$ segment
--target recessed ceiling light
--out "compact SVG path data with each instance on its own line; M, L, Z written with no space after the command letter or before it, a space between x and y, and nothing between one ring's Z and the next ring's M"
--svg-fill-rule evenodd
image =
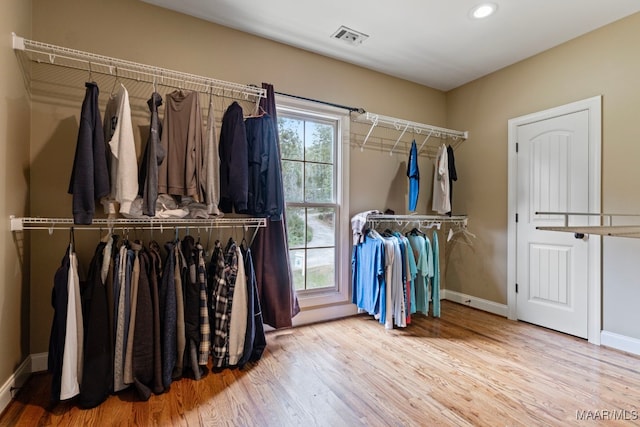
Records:
M470 12L470 16L475 19L482 19L494 14L497 9L497 5L494 3L484 3L474 7Z

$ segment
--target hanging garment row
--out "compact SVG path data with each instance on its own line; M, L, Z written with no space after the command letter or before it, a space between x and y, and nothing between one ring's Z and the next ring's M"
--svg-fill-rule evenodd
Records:
M78 137L68 193L73 195L73 215L75 224L90 224L95 214L97 201L103 204L106 213L111 217L178 217L202 218L233 212L265 217L281 217L283 196L276 183L280 170L275 124L266 113L245 118L241 107L235 100L227 109L224 115L219 140L216 133L213 94L209 95L208 116L204 124L199 91L176 90L166 95L166 106L163 121L158 114L163 102L162 96L154 90L148 102L150 113L149 134L138 166L128 92L123 84L117 85L108 100L102 120L98 102L99 90L96 83L87 81L85 97L82 106Z
M433 194L431 209L439 214L452 215L452 205L453 181L457 181L457 175L453 149L451 145L447 146L441 144L438 149L434 164ZM408 199L408 212L415 212L418 206L419 186L420 176L418 162L418 150L414 139L410 147L407 170L407 176L409 180Z
M364 228L355 240L352 255L352 302L357 305L358 309L373 316L388 329L392 329L394 325L398 327L405 327L411 323L411 315L417 313L428 315L430 304L432 317L440 317L440 288L439 247L437 233L434 229L431 239L419 229L415 228L404 235L399 232L388 229L381 233L372 228Z
M218 240L208 261L202 244L191 236L165 243L164 252L154 240L147 247L138 241L130 242L110 233L100 241L91 260L86 280L81 280L72 231L71 240L60 267L55 273L52 300L54 315L50 338L48 367L52 375L51 400L55 402L77 397L80 406L90 408L101 404L109 395L133 386L141 400L148 400L152 392L158 394L168 391L173 381L183 377L191 377L198 381L206 373L209 360L215 369L242 367L261 358L266 342L251 251L244 244L238 245L231 238L224 249Z

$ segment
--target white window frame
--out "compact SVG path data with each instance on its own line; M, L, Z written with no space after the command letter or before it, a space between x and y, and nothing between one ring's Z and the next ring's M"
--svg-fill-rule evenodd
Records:
M293 326L356 314L357 310L351 302L350 270L351 266L351 248L349 210L349 160L350 116L348 110L319 103L285 96L276 95L276 103L278 115L295 114L315 118L336 121L337 127L334 165L335 175L336 218L335 255L335 272L336 288L320 290L312 290L298 294L301 313L293 318Z

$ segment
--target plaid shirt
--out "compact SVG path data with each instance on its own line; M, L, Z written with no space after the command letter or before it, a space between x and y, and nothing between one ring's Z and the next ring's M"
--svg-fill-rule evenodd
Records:
M201 244L199 242L196 246L197 254L197 282L200 288L200 334L199 357L199 365L207 365L211 346L211 334L209 318L207 295L207 287L206 268L204 256L204 250Z
M215 299L215 306L214 315L215 323L213 345L213 367L221 367L225 366L228 360L228 336L232 299L237 271L237 258L235 250L235 242L227 246L227 254L224 260L221 248L217 242L212 259L212 263L216 262L216 274L214 284L213 296Z

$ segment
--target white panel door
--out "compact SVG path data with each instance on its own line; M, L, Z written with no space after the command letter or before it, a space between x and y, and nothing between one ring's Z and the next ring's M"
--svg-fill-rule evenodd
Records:
M589 114L587 110L572 113L518 126L517 131L518 150L517 157L517 251L516 282L518 286L516 305L518 319L587 339L588 331L588 242L577 238L571 233L536 230L538 226L563 226L563 217L537 214L535 212L589 212ZM580 218L572 219L572 225L581 225Z

